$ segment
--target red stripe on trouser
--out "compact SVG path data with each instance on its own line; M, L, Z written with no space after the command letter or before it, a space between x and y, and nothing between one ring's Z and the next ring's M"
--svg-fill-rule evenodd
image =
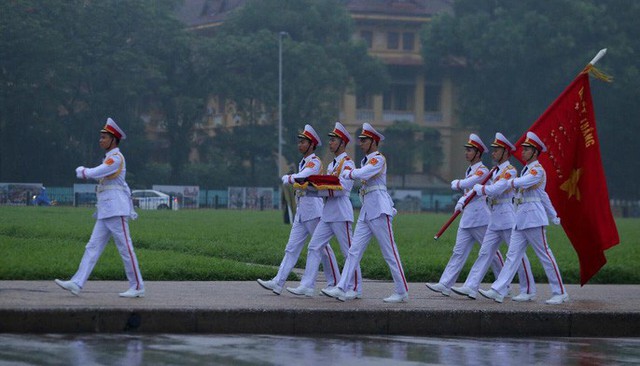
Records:
M556 263L552 256L550 255L548 250L548 246L546 242L546 237L544 231L544 227L541 227L541 231L543 240L544 247L548 257L551 262L553 266L554 270L559 286L560 286L561 294L565 293L563 284L559 274L559 272L556 266Z
M357 267L354 271L354 291L357 291L358 287L358 271ZM348 241L348 246L350 249L351 245L351 242L349 226L349 222L345 222L346 228L347 237Z
M327 243L324 248L328 258L331 268L331 273L333 277L334 281L334 285L337 285L337 280L336 273L333 261L328 248L326 248L330 245Z
M523 269L524 269L527 286L527 294L530 294L530 285L529 276L530 276L527 270L526 262L525 261L523 256L522 263ZM525 254L526 256L526 253Z
M502 257L499 251L496 251L496 256L497 256L500 263L503 268L504 266L504 262Z
M131 262L136 281L136 290L140 290L140 283L138 275L136 268L135 257L132 252L128 238L124 217L121 217L121 221L123 230L123 233L128 252L129 252Z
M388 231L390 239L391 248L393 252L398 268L399 271L401 275L405 289L408 293L408 288L404 274L403 270L401 266L400 261L395 250L395 244L393 239L393 235L391 235L391 229L389 216L386 216L387 219Z

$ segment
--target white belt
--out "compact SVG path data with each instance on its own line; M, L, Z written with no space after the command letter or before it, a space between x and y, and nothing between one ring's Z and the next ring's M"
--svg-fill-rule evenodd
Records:
M103 192L107 190L119 190L127 192L128 191L127 187L118 185L98 185L96 189L97 193L99 193Z
M387 191L387 187L383 185L377 185L373 186L369 186L360 188L359 193L359 194L363 196L373 191L379 190L386 191Z
M493 206L500 204L509 203L513 203L513 199L490 199L489 202L490 205Z
M541 200L540 198L536 197L521 197L519 198L515 198L515 203L519 205L520 204L526 203L529 202L540 202Z

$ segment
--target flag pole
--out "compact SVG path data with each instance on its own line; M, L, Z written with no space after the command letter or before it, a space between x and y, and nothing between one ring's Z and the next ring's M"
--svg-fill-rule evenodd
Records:
M596 55L585 67L580 73L581 74L588 73L592 74L596 78L606 82L610 82L614 79L610 76L597 69L594 65L606 54L607 50L608 49L604 48L599 51Z
M596 55L589 63L589 65L594 65L606 54L607 50L606 48L602 49L596 54Z
M447 229L456 218L460 215L461 211L455 211L454 213L435 235L433 240L437 240ZM463 203L463 210L471 200L475 197L477 193L472 190ZM484 179L480 184L484 185L498 168L498 166L495 166Z

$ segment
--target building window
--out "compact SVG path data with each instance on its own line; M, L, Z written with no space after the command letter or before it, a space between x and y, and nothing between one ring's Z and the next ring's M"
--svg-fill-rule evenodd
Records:
M441 89L442 85L439 83L428 83L425 85L424 96L424 107L425 111L432 112L440 111L441 109L440 104L441 106Z
M394 87L397 98L396 110L405 111L412 111L414 108L414 98L415 86L411 85L401 85Z
M360 37L365 43L370 50L372 48L373 40L373 35L372 31L361 31L360 33Z
M387 48L390 49L398 49L399 47L399 34L396 32L389 32L387 35Z
M415 95L415 85L395 84L391 86L390 90L384 93L383 98L383 109L390 111L413 111L415 105L414 101Z
M356 108L359 109L373 109L373 98L371 94L365 92L359 91L358 92L356 96Z
M403 39L402 44L403 42L403 50L408 51L414 50L414 43L415 37L414 33L410 32L404 32L402 35Z

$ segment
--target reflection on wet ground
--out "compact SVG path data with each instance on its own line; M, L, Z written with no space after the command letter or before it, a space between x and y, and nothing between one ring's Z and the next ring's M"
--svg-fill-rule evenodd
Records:
M28 335L0 334L0 365L144 365L183 365L187 364L254 365L414 365L420 364L475 365L596 365L640 364L640 339L554 338L524 339L516 338L431 338L392 336L338 336L316 337L258 335L133 335L111 334L61 335Z

